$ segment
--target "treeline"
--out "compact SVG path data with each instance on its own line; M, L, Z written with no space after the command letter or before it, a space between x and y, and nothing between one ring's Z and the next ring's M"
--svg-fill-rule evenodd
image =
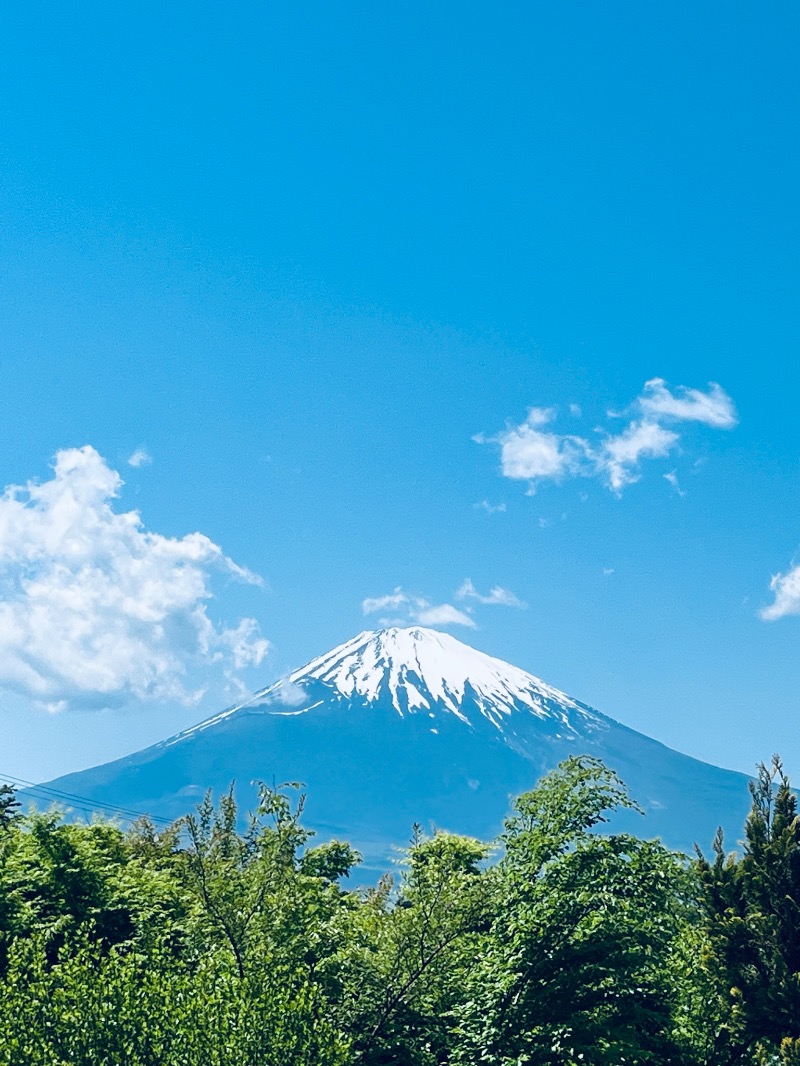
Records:
M258 808L245 832L238 831L236 805L230 795L161 831L146 819L126 829L110 823L73 824L55 812L21 815L12 788L0 788L0 1063L4 1066L510 1066L546 1064L594 1066L800 1063L800 838L795 797L778 761L758 772L742 853L728 856L718 838L712 858L678 856L656 842L600 831L609 812L634 805L617 776L592 758L571 758L516 801L501 836L491 844L442 832L429 837L417 831L400 867L370 890L347 890L359 856L346 842L315 844L302 822L302 799L295 787L261 788Z

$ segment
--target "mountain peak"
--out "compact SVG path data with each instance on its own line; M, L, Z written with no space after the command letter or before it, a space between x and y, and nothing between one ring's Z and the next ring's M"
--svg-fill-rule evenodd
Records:
M288 676L290 686L302 686L316 680L332 687L344 698L376 702L387 692L392 705L401 716L408 713L447 711L468 722L468 704L499 727L505 714L525 708L540 717L563 716L565 712L579 710L581 706L565 694L525 671L470 647L449 634L421 626L411 626L363 632Z
M575 735L600 723L603 717L532 674L478 650L447 634L425 626L395 627L361 633L243 701L163 742L167 746L183 741L236 716L256 712L296 718L321 706L356 705L363 709L380 706L402 717L421 715L434 719L443 714L471 726L487 721L501 734L511 714L532 715L548 724L556 736ZM430 722L432 732L437 733L436 723Z

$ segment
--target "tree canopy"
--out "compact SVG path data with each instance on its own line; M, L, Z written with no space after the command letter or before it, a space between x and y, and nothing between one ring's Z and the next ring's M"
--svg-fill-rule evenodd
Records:
M593 758L571 758L514 801L501 835L491 843L416 827L395 868L377 884L357 889L359 855L346 841L317 842L303 823L304 798L298 784L260 788L255 811L242 831L233 791L162 830L146 819L127 827L109 822L73 823L56 811L22 814L12 788L0 788L0 1066L431 1066L550 1064L721 1066L736 1063L800 1063L800 844L796 800L779 760L758 770L741 853L726 854L719 836L711 859L674 854L658 842L606 829L614 809L637 806L615 773Z

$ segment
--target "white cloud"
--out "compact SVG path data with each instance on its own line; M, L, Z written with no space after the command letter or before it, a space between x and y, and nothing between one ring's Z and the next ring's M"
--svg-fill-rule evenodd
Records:
M679 496L683 497L687 494L681 487L676 470L664 473L663 477L675 490Z
M385 611L390 609L395 610L406 607L417 602L424 602L408 596L399 586L390 594L380 597L364 599L362 603L362 610L365 615L375 613L379 611Z
M148 452L143 448L137 448L132 454L127 461L131 467L138 468L151 463L152 462L152 458Z
M660 458L666 456L679 439L677 434L654 423L646 422L631 422L623 432L617 435L605 438L596 457L596 467L605 477L609 486L615 494L620 494L624 487L639 480L641 475L639 469L641 459L645 457Z
M505 502L493 505L486 499L472 505L476 509L483 509L487 514L503 513L507 510L507 506Z
M732 399L717 383L711 382L707 392L679 385L672 391L662 378L653 378L645 383L643 392L636 402L645 417L655 420L695 421L717 428L729 429L736 426L738 419Z
M59 451L51 480L7 487L0 500L0 684L54 709L70 705L105 706L125 703L131 699L193 701L202 694L190 687L187 678L194 668L217 664L227 672L260 663L269 649L254 620L246 617L230 628L217 628L207 613L211 577L215 570L256 585L260 579L225 556L219 546L198 531L176 539L145 530L137 511L116 512L112 505L124 482L91 446Z
M507 606L524 609L527 605L512 592L499 586L495 586L485 595L478 592L471 579L467 577L455 594L455 598L459 600L471 599L483 605Z
M598 477L618 496L627 486L640 480L642 460L665 458L677 447L681 437L674 427L677 423L696 422L715 428L730 429L738 423L732 400L718 384L710 383L707 391L681 386L671 389L662 378L653 378L645 383L642 393L627 411L636 415L620 433L612 433L602 426L595 428L596 438L557 433L551 426L557 416L554 408L532 407L523 423L510 426L492 438L479 433L473 439L480 444L491 443L500 446L502 476L527 482L530 496L542 481L560 482L573 477ZM571 403L568 408L573 416L580 416L580 406ZM678 491L677 471L666 478ZM607 412L609 418L623 417L624 413Z
M277 703L284 706L297 707L306 702L308 698L306 692L299 686L285 678L277 683L271 691L268 697L264 702L269 703Z
M565 476L573 476L586 472L587 444L582 438L570 435L560 435L541 428L556 417L553 409L531 408L525 421L519 425L510 427L495 437L486 439L501 444L501 471L505 477L529 481L532 485L540 479L562 480Z
M416 615L416 621L423 625L459 625L475 629L476 623L472 617L448 603L433 605L419 609Z
M234 669L240 670L253 666L258 666L266 655L269 647L269 642L261 636L258 624L253 618L243 618L235 628L226 628L217 634L217 642L220 648L227 648L232 656ZM214 654L218 660L224 657L224 652L219 651Z
M760 617L765 620L770 621L794 614L800 614L800 565L795 565L784 574L778 574L772 577L770 584L770 589L775 595L774 603L760 611Z
M388 611L392 611L394 615L381 617L378 622L383 626L417 623L423 625L460 625L475 629L476 623L471 616L448 603L435 605L422 596L407 593L398 586L392 593L381 597L367 598L362 602L362 610L365 615Z
M415 624L435 626L459 625L470 628L476 628L473 608L467 605L463 610L450 603L435 604L425 597L408 592L397 586L393 592L383 596L366 598L362 602L362 610L365 615L380 614L379 623L382 627ZM468 577L455 592L454 598L460 601L470 601L482 605L526 608L526 604L513 593L499 586L492 587L488 594L480 594Z
M543 426L548 424L555 420L558 411L553 407L546 408L536 407L530 407L527 421L532 426Z

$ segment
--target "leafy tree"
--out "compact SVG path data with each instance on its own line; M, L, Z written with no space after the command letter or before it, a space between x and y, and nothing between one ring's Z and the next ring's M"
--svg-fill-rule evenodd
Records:
M679 1063L680 1050L672 1038L672 1009L668 972L670 953L682 923L678 899L682 864L657 842L644 842L626 834L605 836L593 831L614 808L635 806L617 776L593 758L570 758L517 801L502 838L506 853L493 871L494 913L490 934L470 975L468 1000L462 1005L462 1043L452 1061L458 1063L593 1064L597 1066L619 1066L623 1063Z
M39 936L15 946L0 1002L0 1066L160 1066L345 1066L348 1060L347 1045L319 1010L319 994L303 975L264 957L241 979L229 953L216 948L194 960L178 960L170 948L155 942L145 954L118 947L106 953L85 933L62 943L55 966L50 963L46 942Z
M216 810L208 799L188 822L160 832L145 818L126 832L112 824L64 824L56 812L19 819L0 842L9 861L0 870L0 899L12 902L4 927L8 954L0 1011L0 1066L128 1066L276 1066L288 1063L340 1066L348 1060L347 1041L341 1034L327 998L334 986L322 970L337 948L335 916L354 901L336 883L359 858L349 846L335 842L300 853L309 834L298 824L303 802L293 805L285 794L263 788L256 816L245 833L238 833L232 794ZM346 935L347 922L339 922L338 938Z
M406 854L404 875L393 901L388 882L372 899L371 939L362 953L351 979L357 987L350 1010L356 1062L375 1064L431 1064L446 1062L456 1042L453 1012L459 1004L467 968L473 964L481 929L488 928L484 877L481 865L490 849L475 839L442 832L426 839L415 826L414 842Z
M97 937L107 945L123 942L131 937L134 931L132 907L122 886L131 876L126 869L129 857L126 835L120 827L109 823L67 824L56 811L45 814L33 813L15 820L12 828L3 834L0 844L0 892L3 933L5 938L31 935L37 931L47 931L52 952L69 931L91 921Z
M294 804L284 788L299 788L294 783L275 790L262 784L259 789L259 805L244 834L237 832L237 807L231 790L215 809L209 794L195 815L184 819L190 845L185 855L187 883L199 903L198 913L208 932L231 951L240 977L244 979L252 955L268 947L283 952L288 957L300 958L313 969L321 956L332 952L322 948L321 919L344 902L337 878L347 875L361 857L348 845L333 841L316 848L304 848L312 834L300 824L305 799L301 794Z

